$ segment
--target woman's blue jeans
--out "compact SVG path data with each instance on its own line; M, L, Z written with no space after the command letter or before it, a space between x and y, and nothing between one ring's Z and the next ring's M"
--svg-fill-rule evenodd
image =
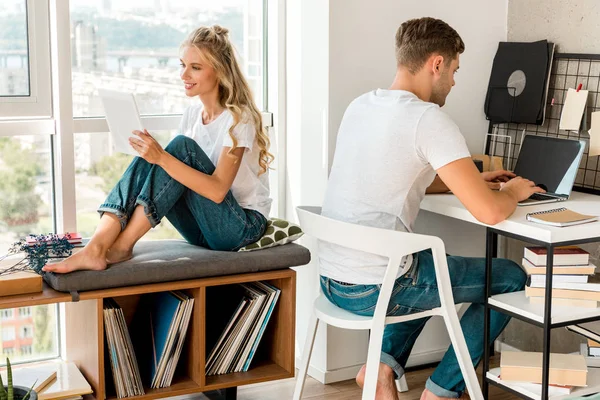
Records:
M461 326L473 364L476 366L482 358L484 347L483 343L485 286L485 259L448 256L447 260L454 299L455 303L471 303L461 319ZM415 254L413 263L407 273L396 280L386 314L397 316L429 310L441 306L431 251L426 250ZM429 318L387 325L383 337L381 362L390 366L398 377L403 375L405 366L415 341ZM343 283L321 276L321 287L326 297L333 303L342 308L359 315L373 316L381 285L359 285ZM436 369L425 385L435 395L442 397L456 398L461 396L465 389L465 384L452 346L451 345ZM494 259L492 265L492 286L491 291L493 295L523 290L526 280L526 275L516 263L506 259ZM491 310L490 329L490 345L497 338L509 321L510 317Z
M234 251L259 239L266 229L266 218L258 211L241 208L229 190L223 202L218 204L196 193L169 176L161 167L149 163L140 157L136 156L98 211L101 215L105 212L110 212L117 216L121 223L121 228L125 229L127 222L137 205L142 205L152 227L158 225L163 217L167 218L184 238L192 244L215 250ZM206 174L212 174L216 168L205 153L194 140L179 134L165 147L166 151L187 165Z

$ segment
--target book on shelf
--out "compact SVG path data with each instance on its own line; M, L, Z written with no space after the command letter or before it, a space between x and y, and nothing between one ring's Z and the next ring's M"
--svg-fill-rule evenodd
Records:
M57 235L59 239L66 238L69 243L73 244L77 244L82 243L82 238L81 234L77 233L65 233L61 234L57 234ZM27 236L25 240L26 240L26 243L30 246L41 243L42 242L38 239L32 236ZM44 241L44 242L49 243L49 239L45 240Z
M525 214L528 221L553 226L564 227L582 224L596 221L599 216L588 215L575 212L564 207L554 209L529 213Z
M589 253L580 247L574 246L562 246L554 249L553 254L553 266L561 266L580 265L587 266L589 263ZM536 266L544 266L545 268L547 251L545 247L525 247L524 252L524 257Z
M93 392L91 387L77 367L73 362L58 361L49 363L48 365L54 365L57 373L56 380L53 381L38 393L38 400L65 400L79 397Z
M15 385L33 389L36 392L40 392L50 384L57 379L57 367L51 364L41 364L39 365L23 367L13 366L12 371L12 379ZM0 375L4 383L8 382L6 368L0 372Z
M229 296L230 304L223 304L223 313L229 313L230 317L216 340L211 340L215 343L206 361L206 372L207 376L237 372L247 372L250 366L278 299L281 290L265 282L252 282L237 285L233 292L234 296Z
M538 383L515 381L510 381L510 386L517 389L522 393L532 398L540 398L542 390L542 385ZM566 395L570 394L574 388L574 386L557 385L551 384L548 387L548 393L549 397ZM492 379L498 382L502 382L501 369L499 368L494 368L489 371L488 376L492 375Z
M136 357L131 339L123 311L115 301L111 298L104 299L103 314L105 329L105 333L109 355L111 369L117 395L120 398L143 395L145 394L143 387Z
M573 275L591 275L595 273L595 265L591 264L585 265L566 265L558 266L554 265L552 269L553 274L560 275L558 274ZM545 263L542 265L536 265L531 262L528 259L524 258L522 260L522 265L528 275L546 275L546 268Z
M552 275L552 287L559 287L556 285L574 283L583 284L588 283L588 275ZM527 285L534 287L545 287L546 283L546 275L530 275L527 280Z
M153 389L162 388L170 386L182 351L192 314L194 298L180 291L168 291L148 294L142 296L132 323L136 338L135 349L138 356L142 380Z
M575 299L587 300L596 301L600 301L600 292L595 291L591 291L576 289L569 289L557 288L553 287L551 291L552 298ZM544 297L546 288L535 288L527 286L525 288L525 293L527 297Z
M592 282L581 283L571 282L552 282L552 289L561 289L575 291L595 292L600 293L600 283ZM538 282L536 286L530 284L530 287L535 288L545 288L545 280L541 282Z
M587 366L590 367L596 368L600 368L600 357L597 357L589 356L588 351L588 347L586 343L581 343L580 346L580 353L584 358Z
M598 301L591 300L573 299L556 298L552 298L552 307L558 306L561 307L568 307L591 308L598 308ZM530 304L545 304L545 297L538 297L532 296L528 297Z
M596 342L600 342L600 321L593 322L580 324L569 325L565 328L570 331L578 334L589 340Z
M522 352L504 351L501 353L500 370L500 375L502 380L507 381L528 382L542 384L542 360L543 354L540 352ZM568 386L586 386L588 369L584 357L580 355L568 354L550 353L549 378L549 384Z

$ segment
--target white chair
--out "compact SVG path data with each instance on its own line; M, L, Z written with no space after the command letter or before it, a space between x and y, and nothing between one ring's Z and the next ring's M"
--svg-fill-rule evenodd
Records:
M322 294L315 300L313 312L309 321L303 356L297 377L293 400L300 400L303 390L318 323L321 322L341 328L359 330L370 329L370 334L365 379L362 400L371 400L375 399L377 381L384 328L386 324L398 323L437 315L443 317L471 398L481 400L483 397L460 325L453 298L444 245L441 239L436 237L370 227L338 221L320 215L321 207L302 206L297 208L300 225L305 233L321 240L354 249L387 257L389 260L373 317L358 316L334 305ZM436 278L440 296L441 307L427 311L408 315L389 317L386 314L393 286L398 272L402 256L431 248L435 264ZM405 381L396 386L406 386Z

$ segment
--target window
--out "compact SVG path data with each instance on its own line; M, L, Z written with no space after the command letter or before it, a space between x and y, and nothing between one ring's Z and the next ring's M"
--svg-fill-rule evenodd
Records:
M0 118L4 117L51 116L50 62L49 51L48 2L33 2L36 0L3 0L0 4Z
M2 349L3 354L6 356L12 356L14 353L14 348L12 347L6 347Z
M180 114L194 101L185 96L179 74L179 46L189 33L200 25L221 24L230 30L230 37L235 46L244 71L251 85L258 105L263 108L262 40L263 36L262 24L263 0L230 0L224 5L219 2L160 1L148 2L143 1L119 2L112 1L94 2L83 0L71 0L72 47L73 115L77 117L104 116L104 111L97 95L97 88L101 87L134 92L141 113L153 115Z
M32 313L31 309L33 308L31 307L23 307L19 308L19 316L20 318L24 318L31 317Z
M1 0L0 5L0 255L5 254L10 245L27 234L77 230L86 236L90 236L98 221L96 209L121 174L128 160L112 151L103 109L97 95L97 87L104 87L133 92L136 96L144 125L164 146L177 131L182 111L199 100L186 98L179 76L179 45L185 36L200 25L220 24L228 29L259 108L266 111L267 101L265 79L263 14L267 0L228 0L224 2L190 2L186 0L125 1L107 0ZM59 353L58 305L44 305L10 310L0 310L0 321L14 321L17 335L29 335L32 342L30 349L11 348L11 361L56 357ZM180 237L166 220L146 238ZM52 63L49 55L52 40Z
M12 341L16 339L15 328L14 326L6 326L2 328L2 341Z
M51 167L50 136L24 136L0 137L0 254L5 254L10 245L20 238L32 232L47 233L53 231L53 217Z
M24 326L21 326L20 331L20 338L32 338L33 336L33 327L28 325Z
M1 310L0 311L0 320L5 320L12 319L14 314L13 309L3 309Z
M28 356L32 354L32 346L30 345L23 345L25 346L21 346L19 350L21 355L24 356Z

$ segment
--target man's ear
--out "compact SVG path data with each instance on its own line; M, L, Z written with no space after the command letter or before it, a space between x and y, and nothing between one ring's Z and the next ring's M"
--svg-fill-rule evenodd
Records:
M433 66L432 64L434 74L441 74L442 70L444 66L444 57L441 55L435 55L433 59Z

